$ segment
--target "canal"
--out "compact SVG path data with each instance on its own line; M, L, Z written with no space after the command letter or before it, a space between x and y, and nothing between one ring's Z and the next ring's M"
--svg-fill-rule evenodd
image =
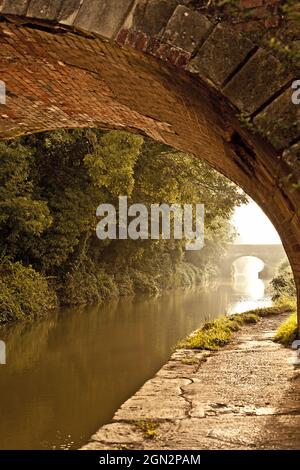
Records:
M147 298L143 297L125 298L105 306L66 309L50 314L47 318L34 323L21 323L0 328L0 338L5 339L7 346L7 364L0 367L1 412L0 429L0 449L75 449L83 445L100 426L110 421L114 413L124 401L134 394L145 381L153 376L168 359L177 342L202 324L206 320L228 313L234 313L270 303L262 281L254 277L251 282L238 272L232 283L219 282L209 289L184 292L170 292L158 298Z

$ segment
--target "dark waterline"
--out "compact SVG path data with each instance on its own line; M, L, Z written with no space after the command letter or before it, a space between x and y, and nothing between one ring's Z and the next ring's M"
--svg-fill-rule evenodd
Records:
M0 339L5 339L7 346L7 364L0 367L1 412L0 427L0 449L67 449L80 447L101 425L110 421L115 411L127 399L168 360L173 348L179 340L202 324L205 320L215 318L226 311L230 312L247 310L250 299L254 306L268 302L263 296L259 303L253 295L243 291L243 286L222 284L214 289L198 292L174 292L155 299L144 298L124 299L106 306L81 309L75 308L64 310L36 323L28 324L18 324L0 329Z

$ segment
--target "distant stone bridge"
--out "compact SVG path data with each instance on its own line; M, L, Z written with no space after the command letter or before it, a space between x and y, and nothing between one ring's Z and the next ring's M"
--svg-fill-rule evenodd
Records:
M300 301L300 192L296 185L300 177L300 142L300 107L292 103L292 82L300 77L299 67L292 65L288 71L285 62L263 35L267 33L272 37L272 28L284 28L281 32L292 32L291 37L297 40L300 31L292 31L297 22L287 24L280 12L281 0L240 0L239 5L247 19L239 21L214 9L215 2L204 0L0 0L0 80L6 85L6 100L0 103L0 139L11 139L24 134L64 128L95 127L126 130L142 134L203 159L238 185L257 202L278 231L293 270Z
M223 275L228 276L232 273L232 265L237 260L244 257L254 257L260 259L264 264L264 269L260 273L260 278L271 278L275 274L277 269L281 262L287 259L285 251L281 244L263 244L259 245L249 244L232 244L227 252L226 256L224 259L224 266Z

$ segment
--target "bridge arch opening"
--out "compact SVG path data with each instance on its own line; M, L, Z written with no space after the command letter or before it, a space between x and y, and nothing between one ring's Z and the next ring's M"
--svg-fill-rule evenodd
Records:
M241 292L246 295L252 300L259 300L263 298L265 293L265 287L264 282L260 278L260 274L263 270L265 266L264 262L260 259L256 257L252 256L244 256L234 260L232 265L233 271L233 288L235 292Z
M260 258L253 256L242 256L233 261L234 276L242 276L240 275L249 276L253 276L259 277L259 273L263 271L265 264Z
M116 128L142 134L203 159L239 186L256 201L277 229L294 272L299 298L300 292L300 267L299 263L300 243L300 193L292 187L297 180L297 174L284 156L299 138L296 106L291 106L285 78L281 77L281 65L275 57L222 24L214 25L209 19L180 1L173 2L175 7L163 9L160 18L142 14L144 2L140 1L111 2L105 11L90 11L88 2L75 2L65 11L60 2L49 2L48 8L41 9L35 0L26 2L5 0L0 3L1 79L6 85L7 94L5 104L1 104L0 139L7 139L44 130L83 127ZM265 115L273 115L272 122L279 122L282 106L278 106L278 101L285 104L284 112L291 124L291 132L279 137L278 129L272 124L265 129ZM181 33L191 26L196 36L190 41ZM253 123L260 123L261 133L254 134L251 130ZM247 116L248 126L237 115ZM239 45L233 54L233 44Z

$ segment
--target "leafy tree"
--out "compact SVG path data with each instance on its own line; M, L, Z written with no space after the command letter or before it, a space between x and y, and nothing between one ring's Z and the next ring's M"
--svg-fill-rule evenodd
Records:
M20 258L22 244L25 238L29 237L36 241L44 231L46 229L52 225L52 219L46 201L39 198L35 198L33 184L30 174L31 165L33 160L33 152L28 148L23 146L19 142L8 145L0 141L0 230L1 234L0 243L0 250Z
M125 195L130 196L133 190L135 182L134 177L134 166L138 158L141 147L143 143L143 138L139 136L134 135L121 131L112 131L102 136L95 145L92 153L85 156L84 161L90 177L96 187L105 188L111 196Z
M283 297L296 297L296 288L294 278L290 264L286 261L279 266L278 273L272 280L271 283L272 299L277 300Z

